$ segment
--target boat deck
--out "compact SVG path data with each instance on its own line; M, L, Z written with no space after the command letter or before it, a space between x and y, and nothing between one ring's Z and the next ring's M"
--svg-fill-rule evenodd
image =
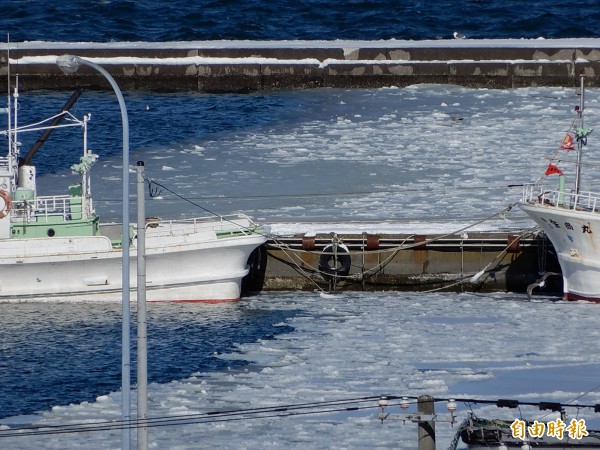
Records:
M543 186L535 185L528 185L524 187L523 198L523 202L530 204L542 204L547 206L570 210L600 213L600 193L588 192L583 191L579 193L562 191L557 189L547 189Z

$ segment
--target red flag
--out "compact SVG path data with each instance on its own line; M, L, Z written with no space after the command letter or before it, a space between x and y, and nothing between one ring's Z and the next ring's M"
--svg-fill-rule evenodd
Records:
M575 148L573 138L571 135L567 133L564 138L560 148L568 151L570 150L574 150Z
M561 175L564 173L558 167L550 163L545 173L545 176L551 175L552 174L556 174Z

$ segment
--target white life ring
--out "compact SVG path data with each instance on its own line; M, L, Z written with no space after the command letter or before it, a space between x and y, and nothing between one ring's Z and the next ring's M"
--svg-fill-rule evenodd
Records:
M7 192L2 189L0 189L0 219L6 217L9 213L11 209L11 205L12 201L10 196L8 192Z

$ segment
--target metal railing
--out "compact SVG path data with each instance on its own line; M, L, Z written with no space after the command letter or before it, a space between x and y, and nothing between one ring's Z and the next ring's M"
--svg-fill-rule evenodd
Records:
M235 234L243 234L248 235L255 234L259 226L248 217L242 214L237 215L219 216L218 217L212 216L188 219L164 220L151 218L147 219L146 226L150 233L161 235L171 235L195 233L202 231L214 231L217 233L224 233L231 232Z
M523 202L532 204L537 203L543 204L547 206L564 209L595 212L599 212L598 207L600 204L600 193L589 192L583 191L579 193L562 191L555 189L547 189L543 186L537 185L524 185L523 198Z
M43 217L47 219L49 217L62 217L64 221L70 219L71 210L71 206L70 202L71 198L69 195L59 195L55 196L43 196L37 197L33 216L38 217Z
M4 168L8 169L10 164L10 161L8 157L0 157L0 168Z

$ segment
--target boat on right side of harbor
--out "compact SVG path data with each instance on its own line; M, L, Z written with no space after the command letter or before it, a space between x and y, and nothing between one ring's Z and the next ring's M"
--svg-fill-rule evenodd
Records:
M581 190L582 168L586 166L593 166L592 162L584 162L583 156L587 145L588 136L592 133L592 129L584 126L585 96L585 77L582 72L580 79L579 105L575 107L575 117L560 146L552 157L543 177L539 182L524 187L523 196L518 206L539 225L554 247L561 268L563 281L563 299L568 300L584 300L600 303L600 193ZM570 170L572 186L567 187L566 178L567 169L563 170L569 164L574 164L574 170ZM558 187L549 187L543 183L558 177ZM588 175L593 177L593 171Z

